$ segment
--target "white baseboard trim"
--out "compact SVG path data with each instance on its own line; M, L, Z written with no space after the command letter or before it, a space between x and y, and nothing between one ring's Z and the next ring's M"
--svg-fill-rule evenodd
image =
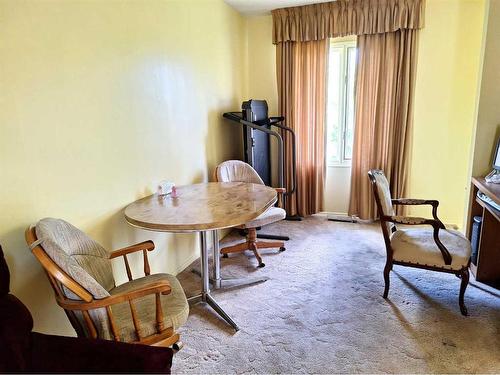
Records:
M326 213L326 218L331 221L347 222L351 223L355 223L358 221L356 217L348 215L347 213L327 212Z
M175 276L182 272L188 267L196 260L200 257L200 253L199 255L198 252L191 256L184 262L175 270Z
M182 272L200 257L199 250L198 248L196 253L195 253L191 256L178 267L175 271L175 275L177 275ZM230 233L231 233L232 228L227 228L219 231L219 241L221 240ZM208 241L208 250L209 254L212 254L213 250L212 242Z

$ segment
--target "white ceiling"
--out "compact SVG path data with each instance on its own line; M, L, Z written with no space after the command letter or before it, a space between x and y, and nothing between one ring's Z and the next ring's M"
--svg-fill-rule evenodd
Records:
M331 1L332 0L224 0L226 3L234 8L239 12L246 15L254 15L269 14L270 11L274 9L287 7L298 6Z

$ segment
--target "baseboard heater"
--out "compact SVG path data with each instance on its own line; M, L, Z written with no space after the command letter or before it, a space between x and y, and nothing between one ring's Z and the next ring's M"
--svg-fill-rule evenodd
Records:
M357 218L354 216L350 216L346 214L338 213L329 213L327 214L327 218L329 221L346 222L353 223L357 223Z

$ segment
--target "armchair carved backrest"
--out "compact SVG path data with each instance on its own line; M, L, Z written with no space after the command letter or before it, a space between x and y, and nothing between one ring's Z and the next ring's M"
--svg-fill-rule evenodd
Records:
M394 216L395 212L393 207L389 184L387 179L382 170L370 170L368 174L373 186L374 194L377 207L379 215L381 218L382 227L384 236L387 242L388 241L390 233L395 230L395 224L388 222L384 222L382 219L383 216Z

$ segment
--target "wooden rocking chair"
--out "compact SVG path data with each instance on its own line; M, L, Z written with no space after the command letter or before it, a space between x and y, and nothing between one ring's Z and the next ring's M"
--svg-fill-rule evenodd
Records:
M63 220L47 218L26 229L26 240L32 252L44 268L55 294L56 301L64 310L79 337L98 338L133 343L161 346L171 346L175 351L180 348L180 336L174 331L188 319L189 307L183 290L176 277L166 274L151 274L147 253L155 248L153 241L146 241L109 253L97 243L80 230ZM139 251L143 253L145 276L134 280L126 255ZM129 282L116 286L109 259L123 257Z

